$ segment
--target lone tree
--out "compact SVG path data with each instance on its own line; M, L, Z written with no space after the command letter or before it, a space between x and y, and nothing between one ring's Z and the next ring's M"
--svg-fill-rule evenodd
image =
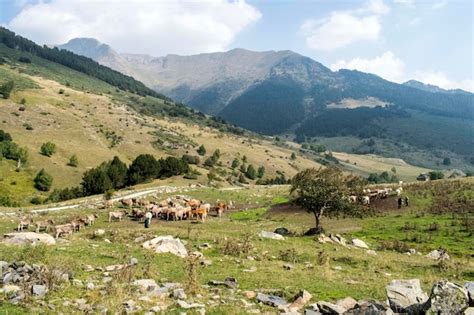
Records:
M290 193L293 197L293 202L302 207L315 216L315 233L319 233L324 232L320 221L323 216L331 217L350 216L362 216L368 208L349 203L348 197L350 194L350 186L354 186L353 177L347 177L337 168L330 167L317 169L313 168L307 169L296 174L291 181L291 186Z
M201 145L198 149L197 152L200 156L204 156L206 154L206 150L204 146L205 145Z
M37 174L35 178L34 179L34 187L39 190L42 191L49 191L52 185L53 179L53 177L47 173L44 169L41 169Z
M40 149L41 154L47 156L47 157L51 157L56 151L56 146L54 143L50 142L45 142L47 143L43 143Z

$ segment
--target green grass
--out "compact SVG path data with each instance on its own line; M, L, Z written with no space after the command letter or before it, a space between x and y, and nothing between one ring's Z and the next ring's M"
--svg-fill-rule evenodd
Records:
M242 210L244 211L235 212L229 215L230 219L234 220L245 221L250 221L250 220L254 221L262 217L262 216L267 210L267 208L254 208L256 209Z

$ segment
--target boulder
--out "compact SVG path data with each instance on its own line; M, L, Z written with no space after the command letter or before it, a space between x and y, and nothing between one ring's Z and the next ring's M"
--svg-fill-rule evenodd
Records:
M346 298L338 300L336 303L336 305L337 305L345 309L345 310L349 310L354 308L357 304L357 301L351 297L346 297Z
M368 245L363 241L359 239L355 238L356 239L352 239L352 245L356 247L365 249L369 249Z
M427 314L462 314L464 310L468 308L468 293L463 287L451 282L444 280L440 280L433 285L430 297L426 303L424 308Z
M160 236L148 241L143 243L143 247L147 249L153 249L157 253L171 253L182 258L188 256L188 253L184 245L179 238L174 238L168 235L169 236Z
M346 239L339 234L333 235L330 234L330 238L334 243L344 246L348 245L347 244Z
M185 300L187 297L185 292L184 289L180 288L178 288L173 290L173 298L183 300Z
M470 306L474 306L474 281L468 281L467 283L466 281L464 286L468 294L469 300L469 302Z
M5 285L0 289L0 293L9 294L16 294L16 293L21 291L21 288L19 286L15 285Z
M94 231L94 236L101 236L105 235L105 230L103 229L96 229L98 230Z
M326 243L331 243L333 242L331 238L326 236L326 235L321 233L318 238L318 242L323 244Z
M367 314L374 315L387 315L394 314L394 313L391 309L387 309L380 303L376 301L361 301L363 302L359 302L351 309L347 310L344 314L345 315L369 315Z
M294 299L293 303L288 306L288 310L292 312L301 310L307 303L311 300L312 296L309 292L305 290L301 290L294 298Z
M427 254L425 257L435 260L441 260L439 259L449 260L450 258L450 257L447 252L443 249L437 249L439 250L434 250Z
M282 298L278 296L273 295L269 295L261 293L257 293L256 300L261 303L267 305L275 307L283 307L288 305L288 302Z
M421 288L419 279L413 279L409 280L392 280L386 288L387 295L390 307L394 312L399 313L407 312L410 313L419 313L423 308L424 303L428 300L428 296Z
M48 291L47 287L44 285L38 285L36 284L32 286L32 293L33 295L41 298L45 296Z
M259 237L263 238L267 238L277 240L285 240L285 238L281 235L276 233L264 231L262 231L259 233Z
M4 240L3 242L7 244L20 245L30 244L34 245L42 243L49 245L53 245L57 243L53 236L45 233L25 232L15 232L11 233L4 234Z
M470 307L468 308L464 311L464 315L474 315L474 307Z
M227 277L224 281L211 280L207 283L210 285L217 286L226 286L232 289L236 289L238 286L238 284L235 278L231 277Z
M180 307L185 309L198 308L204 308L205 306L206 305L195 303L189 303L185 301L181 300L178 300L177 302Z
M279 234L283 236L285 236L290 235L290 231L286 228L282 227L275 229L274 233Z
M376 256L377 255L376 251L372 250L367 250L366 253L371 256Z
M256 292L252 291L244 291L243 294L247 299L252 299L256 297Z
M317 303L317 304L319 311L323 314L332 314L336 315L343 314L346 310L346 309L338 305L331 303L323 301L321 301Z
M158 287L157 283L152 279L138 279L133 282L132 285L139 287L143 292L146 291L151 291Z

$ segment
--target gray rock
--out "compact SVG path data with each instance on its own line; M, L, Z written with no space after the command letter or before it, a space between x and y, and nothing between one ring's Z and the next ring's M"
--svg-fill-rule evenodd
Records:
M206 259L204 259L200 261L200 264L204 266L211 266L212 264L212 260Z
M357 305L357 301L351 297L346 297L346 298L338 300L336 303L336 305L343 307L345 310L349 310L353 308Z
M0 293L10 294L14 294L13 295L22 290L21 289L19 286L15 285L5 285L0 289Z
M88 282L86 285L86 289L91 290L92 290L96 287L95 286L92 282Z
M363 241L359 239L355 238L356 239L352 239L352 245L356 247L365 249L369 249L368 245Z
M391 309L387 309L380 303L376 301L361 301L363 302L358 302L354 307L348 310L343 314L346 315L369 315L367 314L374 315L388 315L393 314L392 310Z
M462 314L463 311L469 307L468 302L469 300L467 291L462 287L446 280L440 280L434 284L431 293L430 298L426 304L424 309L426 310L427 314Z
M0 261L0 273L4 274L2 273L5 272L8 268L9 265L8 262L4 261Z
M289 270L291 270L295 267L291 264L287 263L286 262L283 266L284 269Z
M148 241L144 242L142 246L147 249L153 249L157 253L171 253L175 255L180 257L184 257L189 256L185 246L184 242L177 238L176 239L169 235L167 236L160 236Z
M138 259L134 257L133 256L130 260L129 264L132 265L137 265L138 263Z
M181 300L178 300L177 302L180 307L185 309L198 308L204 308L205 306L204 304L194 303L189 303L185 301Z
M187 297L185 292L182 288L178 288L173 291L173 298L181 300L185 300Z
M285 238L281 235L276 233L264 231L261 231L258 235L262 238L267 238L275 240L285 240Z
M141 292L147 291L151 291L158 287L158 286L155 281L156 280L150 279L138 279L140 280L135 280L132 284L132 285L140 287L140 289L143 291Z
M469 302L470 306L474 306L474 281L468 281L467 283L466 281L464 286L468 294L469 298Z
M258 293L256 297L256 300L261 303L267 305L275 307L284 306L288 305L288 302L282 298L278 296L273 295L269 295L261 293Z
M309 292L305 290L301 290L294 298L294 300L292 304L288 306L289 311L298 311L300 310L311 300L312 296Z
M450 257L447 252L443 249L437 249L439 250L434 250L427 254L425 257L435 260L441 260L439 259L448 260L450 259Z
M209 285L220 286L220 285L230 287L228 288L236 289L238 286L238 284L235 278L231 277L227 277L224 281L210 280L208 283Z
M2 284L7 284L11 282L13 282L13 278L14 274L13 272L8 272L4 274L2 282L4 283Z
M4 238L3 242L7 244L19 245L23 245L30 244L34 245L42 243L49 245L53 245L57 243L54 237L50 235L45 233L25 232L16 232L14 233L10 233L4 234Z
M428 296L421 288L419 279L413 279L409 280L392 280L386 288L387 295L391 309L395 312L400 312L419 313L423 308L423 304L428 300Z
M337 315L342 314L347 310L342 307L338 305L329 302L321 301L317 303L319 310L322 314L326 314Z
M35 296L40 297L40 298L45 296L48 291L47 287L44 285L38 285L36 284L32 286L32 294Z
M468 308L464 311L464 315L474 315L474 307L470 307Z

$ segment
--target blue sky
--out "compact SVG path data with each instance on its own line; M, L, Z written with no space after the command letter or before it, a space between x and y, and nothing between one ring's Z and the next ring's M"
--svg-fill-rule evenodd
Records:
M134 0L0 0L0 24L41 44L59 44L75 37L94 37L122 52L143 53L157 56L173 53L186 55L206 52L223 51L237 47L255 50L292 50L312 58L335 70L341 68L356 69L377 74L387 79L398 82L414 79L448 88L461 88L474 91L473 69L474 41L473 37L474 21L473 0L430 0L426 1L406 0L363 0L359 1L319 0L257 0L216 0L202 1L164 0L156 1Z

